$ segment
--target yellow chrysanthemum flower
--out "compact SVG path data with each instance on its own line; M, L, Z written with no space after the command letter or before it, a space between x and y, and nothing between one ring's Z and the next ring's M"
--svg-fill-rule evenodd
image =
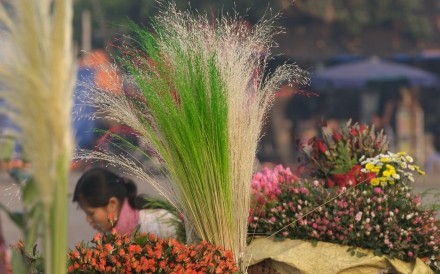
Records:
M375 165L371 163L367 163L365 167L366 170L373 170L375 167Z
M420 167L412 163L414 159L405 152L393 153L389 152L386 154L380 154L375 157L366 159L362 164L366 166L361 172L374 172L376 175L378 177L371 181L371 185L376 185L380 184L381 186L392 185L399 183L402 181L409 181L414 182L413 172L416 171L423 176L425 173Z
M395 170L395 167L389 164L386 164L385 167L389 170Z
M373 178L373 180L372 178L370 182L371 184L371 185L375 186L379 185L380 182L378 178Z

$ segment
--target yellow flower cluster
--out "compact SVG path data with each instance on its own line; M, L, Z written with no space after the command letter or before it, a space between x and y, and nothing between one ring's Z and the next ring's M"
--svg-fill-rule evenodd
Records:
M365 173L374 173L375 177L370 180L371 185L376 186L380 186L384 187L388 185L392 185L402 180L408 180L412 182L414 181L413 171L415 171L423 175L426 173L418 166L413 163L413 158L406 153L402 152L396 153L389 152L386 154L380 154L375 157L365 159L364 157L361 157L360 161L363 168L360 170Z

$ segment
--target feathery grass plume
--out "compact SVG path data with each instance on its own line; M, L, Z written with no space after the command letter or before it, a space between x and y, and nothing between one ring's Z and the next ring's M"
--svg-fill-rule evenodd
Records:
M31 174L37 185L38 197L43 209L42 220L45 273L66 273L67 227L67 196L68 176L73 145L70 118L75 71L74 58L71 39L72 35L72 0L14 0L0 6L0 21L3 31L2 39L9 51L4 57L0 71L0 98L5 100L8 113L14 123L19 126L18 137L31 164ZM24 243L29 246L34 243Z
M152 147L166 168L172 186L168 199L172 200L183 213L187 224L192 224L196 237L231 249L239 262L246 245L247 225L250 203L250 186L257 146L263 121L277 90L282 84L296 82L303 84L309 83L306 74L295 65L284 65L269 74L264 74L266 62L270 55L269 50L273 45L272 36L278 32L271 20L263 20L250 30L238 15L222 17L212 21L206 15L177 10L174 4L168 4L153 21L154 33L135 25L131 25L137 45L123 47L120 60L138 89L140 98L133 99L122 95L114 96L96 89L92 90L92 96L83 101L98 108L97 116L105 116L132 127L145 144ZM105 151L87 156L84 152L80 152L80 157L92 157L109 160L112 164L127 167L137 175L141 170L135 169L133 163L120 162L128 159L117 155L107 156ZM162 186L146 175L142 176L163 192ZM187 235L190 240L197 240Z

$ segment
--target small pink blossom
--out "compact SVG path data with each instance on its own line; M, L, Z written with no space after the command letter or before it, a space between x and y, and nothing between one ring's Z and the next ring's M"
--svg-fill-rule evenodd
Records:
M362 218L363 212L358 212L355 217L355 219L358 223Z

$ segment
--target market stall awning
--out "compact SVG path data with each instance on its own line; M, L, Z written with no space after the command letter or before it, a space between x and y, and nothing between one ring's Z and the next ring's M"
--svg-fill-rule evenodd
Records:
M439 85L439 78L434 74L416 67L384 60L377 57L372 57L364 60L350 62L329 67L312 73L311 82L312 89L362 89L367 87L371 82L404 81L411 86L428 87L434 87Z

